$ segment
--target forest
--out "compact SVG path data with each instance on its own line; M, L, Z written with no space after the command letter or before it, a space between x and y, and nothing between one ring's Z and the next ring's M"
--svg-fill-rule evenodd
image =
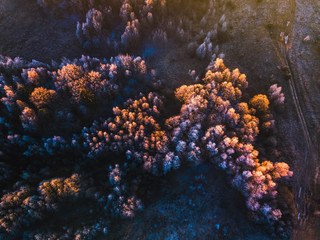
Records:
M320 212L318 142L320 138L318 97L320 84L317 74L320 55L318 44L320 33L319 3L313 3L313 14L301 18L309 10L307 0L294 0L287 3L270 0L108 0L3 0L0 6L0 238L7 240L128 239L315 239L320 239Z

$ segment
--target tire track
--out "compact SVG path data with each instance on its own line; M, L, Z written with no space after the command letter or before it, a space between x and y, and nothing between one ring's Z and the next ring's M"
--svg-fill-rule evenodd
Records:
M317 159L317 153L316 149L313 144L310 134L303 112L299 99L295 85L296 81L294 74L293 68L291 64L288 52L291 47L288 41L292 38L292 31L293 25L295 18L296 4L295 0L290 0L291 12L291 17L290 22L287 26L290 24L291 27L287 29L287 35L284 40L279 42L280 54L282 64L288 66L288 71L291 75L289 79L290 90L295 107L296 111L298 115L299 122L301 126L307 146L307 150L306 155L303 162L299 163L299 167L300 174L304 171L308 170L314 166L314 163ZM298 213L297 218L297 222L298 226L302 229L306 226L308 221L311 216L309 211L311 198L313 189L312 190L313 182L317 179L317 169L315 175L304 172L304 177L303 181L298 182L299 185L296 198L296 205Z
M308 147L309 152L314 152L309 150L313 150L313 146L309 131L307 126L299 100L294 82L295 82L295 78L293 73L291 64L288 60L288 54L289 46L284 44L285 43L280 43L280 46L283 63L284 65L288 66L291 76L289 80L290 90L293 98L294 104L298 114L300 125L301 123L302 128Z

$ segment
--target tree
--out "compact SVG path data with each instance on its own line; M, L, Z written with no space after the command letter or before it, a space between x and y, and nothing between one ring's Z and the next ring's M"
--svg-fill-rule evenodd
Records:
M38 73L37 74L36 69L32 68L31 70L27 72L28 78L27 77L28 81L29 82L37 86L40 85L40 77Z
M263 115L267 113L269 109L269 101L266 95L259 94L259 95L254 96L250 101L249 103L253 108L257 110L258 113Z
M39 187L39 191L41 194L45 202L49 203L53 203L57 201L60 201L62 198L76 196L79 194L80 188L80 179L78 174L74 174L69 178L56 178L49 181L45 181L40 184Z
M27 130L33 130L35 128L36 124L36 115L34 110L28 107L25 107L22 112L21 116L20 117L22 124L23 128L25 128Z
M101 35L102 31L102 27L104 18L103 13L93 8L93 9L89 10L86 15L86 22L82 23L78 22L77 25L76 35L81 44L83 44L83 47L87 48L94 47L98 47L100 44Z
M277 106L281 106L284 105L285 98L284 93L280 92L282 91L282 87L278 87L277 84L273 84L275 85L271 85L268 91L269 96L271 101Z
M48 107L54 100L56 96L56 92L55 91L50 89L49 91L48 89L41 87L37 87L39 88L35 88L30 97L30 101L39 109L41 108Z
M134 20L128 22L124 32L121 37L121 42L122 46L126 49L129 49L136 48L140 42L140 24L138 19L134 19Z

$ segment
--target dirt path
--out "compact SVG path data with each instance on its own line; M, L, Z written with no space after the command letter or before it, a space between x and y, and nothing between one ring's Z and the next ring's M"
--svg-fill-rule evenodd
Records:
M289 45L282 42L279 44L283 65L289 66L289 72L291 76L289 80L290 88L291 93L295 108L298 115L299 121L304 134L305 142L306 140L307 149L305 158L301 159L302 161L298 163L296 161L296 169L300 169L299 175L295 192L297 211L298 209L297 222L299 228L303 228L307 224L309 217L308 208L309 210L310 202L305 200L310 198L309 192L312 192L312 188L314 179L314 173L310 174L310 170L313 172L314 161L316 160L316 150L313 144L304 116L298 96L297 91L295 85L296 79L293 73L292 66L288 59L288 53Z
M302 81L301 74L297 68L297 62L291 63L290 53L296 51L293 43L297 42L295 27L300 24L296 22L296 18L303 9L301 6L297 9L296 2L295 0L290 0L291 12L291 17L288 22L287 27L284 32L285 34L284 38L279 44L281 59L283 65L288 65L291 76L289 79L290 89L292 97L299 119L300 124L303 131L306 144L306 157L296 161L296 169L299 169L299 174L297 178L297 185L295 189L296 206L298 211L296 227L293 237L296 239L313 239L313 237L317 236L310 227L313 223L315 221L311 207L312 206L313 194L318 191L315 187L318 180L319 171L318 154L317 143L314 138L315 134L310 134L316 126L318 129L318 122L313 127L309 117L314 118L314 111L310 111L310 107L312 108L310 101L312 97L318 97L317 93L311 97L307 95L305 88L301 85ZM301 94L298 94L298 89L300 90ZM301 38L297 40L301 42ZM304 101L307 97L308 101Z

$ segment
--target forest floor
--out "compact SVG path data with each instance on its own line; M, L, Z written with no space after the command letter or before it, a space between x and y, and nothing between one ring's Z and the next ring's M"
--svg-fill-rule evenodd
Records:
M158 239L178 239L195 234L191 239L196 239L201 234L208 234L207 239L215 239L214 236L220 236L216 239L274 239L262 227L249 222L246 217L245 204L239 193L233 190L224 176L210 166L201 166L182 170L170 178L170 188L164 190L163 198L158 199L155 203L145 206L145 210L134 219L121 223L112 231L116 239ZM285 159L292 167L295 173L293 179L293 192L297 200L299 189L299 180L305 177L307 173L302 169L306 156L306 143L293 102L288 81L284 79L279 47L280 33L286 29L287 22L290 18L290 1L264 0L260 2L255 0L238 0L228 6L229 10L226 14L229 27L228 36L220 48L226 54L225 63L230 69L239 68L241 72L246 74L249 85L249 94L266 93L269 86L275 83L282 87L286 97L285 107L275 116L278 133L278 147L282 153L279 157ZM64 56L71 59L80 57L83 52L75 36L75 30L78 16L55 16L44 11L33 0L1 0L0 5L0 54L12 57L21 57L28 60L33 59L50 63L52 59L58 61ZM311 0L296 0L297 10L293 27L291 48L289 54L293 67L293 72L297 79L296 86L306 121L314 142L320 137L315 134L319 128L320 109L319 105L320 95L319 89L320 49L316 44L320 37L319 20L320 22L319 3ZM188 56L185 45L180 45L163 52L148 61L150 67L155 68L164 83L166 93L172 96L175 88L183 84L193 84L191 77L187 74L189 69L194 69L200 74L209 62L197 60ZM296 223L294 239L315 239L316 234L312 230L317 229L313 225L316 219L309 217L303 228ZM206 187L201 180L194 180L202 175L208 180ZM302 41L308 34L312 40L306 42ZM313 162L313 167L319 166L319 162ZM307 213L312 217L315 210ZM201 190L189 188L193 186ZM294 216L297 220L298 211Z
M120 223L114 223L111 227L111 239L144 239L157 240L164 239L168 240L179 239L206 239L219 240L223 239L252 240L265 240L278 239L275 234L270 231L266 231L263 226L253 223L247 216L247 210L245 206L245 199L238 191L234 190L225 174L208 163L204 163L197 166L183 168L169 175L166 181L169 183L159 192L155 195L156 200L149 205L139 214L134 219L125 221Z

